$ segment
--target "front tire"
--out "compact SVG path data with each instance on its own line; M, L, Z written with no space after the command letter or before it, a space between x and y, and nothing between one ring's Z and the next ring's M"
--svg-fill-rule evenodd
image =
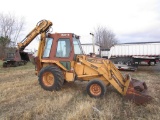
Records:
M58 67L54 66L48 66L43 68L42 68L39 73L38 77L39 83L43 89L50 91L62 89L61 88L64 82L64 76L62 72Z
M89 81L89 82L86 88L87 93L90 97L97 98L104 96L106 92L106 87L104 83L102 82L104 81L94 79L94 80Z

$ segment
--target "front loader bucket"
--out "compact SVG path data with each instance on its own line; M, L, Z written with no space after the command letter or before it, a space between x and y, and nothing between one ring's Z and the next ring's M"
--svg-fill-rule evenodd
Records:
M130 83L129 84L128 88L126 92L126 95L124 96L125 98L126 99L131 101L138 105L140 105L148 102L151 101L152 97L148 95L147 94L147 86L145 82L141 82L141 81L135 79L131 79Z

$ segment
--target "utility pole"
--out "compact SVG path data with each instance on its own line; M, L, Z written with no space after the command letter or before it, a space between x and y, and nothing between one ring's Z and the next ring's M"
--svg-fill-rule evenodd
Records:
M93 50L94 55L95 53L95 45L94 38L94 34L92 33L89 34L92 35L92 40Z

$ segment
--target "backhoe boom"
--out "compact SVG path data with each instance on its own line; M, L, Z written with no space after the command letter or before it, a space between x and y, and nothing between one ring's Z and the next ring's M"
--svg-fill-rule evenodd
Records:
M35 37L41 33L46 32L47 32L52 25L52 22L51 22L47 20L41 20L41 21L37 23L36 27L23 39L19 44L18 42L18 49L21 51L23 51L25 48L26 47L31 43L29 42L33 42L32 41Z

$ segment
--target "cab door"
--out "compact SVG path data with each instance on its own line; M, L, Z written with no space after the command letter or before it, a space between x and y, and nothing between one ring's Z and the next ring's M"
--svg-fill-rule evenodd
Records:
M72 47L71 46L70 39L68 38L59 38L57 44L57 48L55 56L57 58L59 58L60 62L67 70L71 70L71 62L69 58L70 58L71 50Z
M56 33L54 34L53 34L49 37L52 37L54 39L53 42L52 49L50 53L50 57L49 59L55 60L60 62L66 69L70 71L71 69L71 63L73 60L74 53L73 46L73 40L72 36L73 37L71 33Z

